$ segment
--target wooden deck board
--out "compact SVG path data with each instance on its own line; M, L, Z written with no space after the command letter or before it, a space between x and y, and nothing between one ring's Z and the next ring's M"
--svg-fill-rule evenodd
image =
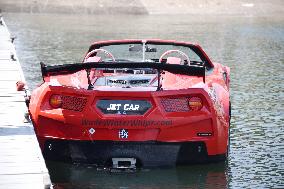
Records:
M25 104L24 93L23 91L20 92L16 91L16 82L20 80L25 81L18 58L17 58L14 46L11 42L9 32L5 24L0 26L0 145L0 188L10 189L27 188L35 188L40 189L49 188L51 184L48 172L36 137L31 123L25 123L25 112L27 112L27 108ZM11 60L11 55L12 53L17 61Z
M41 174L13 174L11 175L0 175L0 183L2 184L0 187L0 189L31 189L42 188L42 184L45 182Z
M0 74L0 80L5 81L15 81L15 82L20 80L23 78L21 78L19 70L14 70L12 71L1 71Z
M19 70L19 65L13 61L5 59L3 59L2 61L1 59L0 67L0 71L4 71L9 70L13 71L15 70Z

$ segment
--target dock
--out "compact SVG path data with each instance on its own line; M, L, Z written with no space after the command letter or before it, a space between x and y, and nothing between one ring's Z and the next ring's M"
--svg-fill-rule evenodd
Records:
M27 108L25 102L25 91L16 91L16 82L21 81L26 82L24 76L20 63L18 59L11 35L2 17L0 15L0 189L27 189L25 188L34 189L46 189L52 187L49 174L45 164L33 127L31 122L27 121L25 118L25 113L27 116Z

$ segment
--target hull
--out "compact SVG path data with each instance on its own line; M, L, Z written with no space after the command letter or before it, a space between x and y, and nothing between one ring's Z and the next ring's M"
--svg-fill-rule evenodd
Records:
M105 167L112 167L112 158L136 158L136 167L164 167L188 164L216 162L225 160L225 154L213 155L208 155L205 143L203 142L156 142L152 141L142 142L127 142L105 141L85 141L63 140L51 140L47 140L43 152L45 159L52 160L76 163L85 163Z
M212 62L199 45L170 41L150 40L146 42L137 40L127 41L111 41L92 44L84 59L84 63L76 64L48 66L41 64L41 68L44 81L42 85L33 91L29 105L30 116L42 151L46 159L83 163L89 163L101 166L112 166L113 162L128 159L134 162L138 167L169 166L184 164L200 163L225 160L228 148L230 111L229 94L230 68ZM160 56L149 59L145 62L134 62L123 58L116 54L117 59L102 46L110 49L111 44L115 47L122 45L120 49L126 51L121 55L143 55L143 61L147 52L151 55L159 54L157 50L165 51L165 47L169 49ZM196 54L199 59L191 61L187 55L180 50L172 50L178 47L185 48ZM104 53L113 62L105 62L97 54ZM176 57L175 53L182 55L183 59ZM164 58L170 54L174 57ZM138 52L143 50L143 54Z

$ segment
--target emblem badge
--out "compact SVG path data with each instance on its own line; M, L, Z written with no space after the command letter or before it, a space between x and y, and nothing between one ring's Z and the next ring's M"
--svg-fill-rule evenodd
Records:
M90 128L89 131L90 134L94 134L95 133L95 129L94 128Z
M119 138L122 139L127 139L128 137L128 130L124 129L120 129L118 135L119 133Z

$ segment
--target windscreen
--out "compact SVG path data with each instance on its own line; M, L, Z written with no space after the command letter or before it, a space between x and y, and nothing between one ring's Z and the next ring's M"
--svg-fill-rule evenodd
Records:
M165 44L150 44L148 43L143 45L142 43L140 44L134 44L128 43L130 44L120 44L110 45L99 47L102 49L106 50L112 54L116 61L130 61L139 62L143 61L150 62L158 62L158 61L164 53L168 51L173 51L162 58L165 59L168 57L175 57L180 58L183 60L187 58L181 54L184 53L189 59L191 63L192 62L202 63L202 61L200 57L190 48L186 46L182 46ZM99 52L96 56L104 57L105 55L101 52ZM179 51L183 53L178 53L177 51Z

